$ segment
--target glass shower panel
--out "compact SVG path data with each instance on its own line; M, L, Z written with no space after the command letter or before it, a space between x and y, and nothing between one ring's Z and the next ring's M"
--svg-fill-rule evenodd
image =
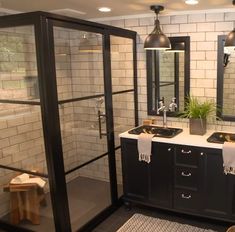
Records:
M44 143L42 125L41 114L41 110L39 106L28 105L18 104L8 104L4 103L0 105L0 150L1 154L0 159L0 164L2 165L29 171L37 171L41 173L47 174L47 170Z
M121 91L130 89L134 89L134 77L133 79L134 74L133 63L133 41L132 39L115 36L110 36L111 50L111 61L112 83L112 92Z
M120 145L120 141L119 134L128 130L134 127L135 125L135 121L134 100L134 92L127 92L129 93L116 94L112 96L113 98L113 113L114 125L114 129L115 147L121 146ZM121 155L121 151L122 150L118 149L115 151L116 167L117 180L118 188L118 194L119 198L121 196L123 192L122 187L122 172Z
M60 120L62 140L63 150L65 169L67 171L80 165L94 158L107 152L106 124L105 110L105 106L104 97L97 98L93 98L76 102L62 104L59 106L60 112Z
M0 28L0 99L15 100L22 100L39 101L38 77L36 55L34 28L34 27L30 25L28 26L23 26L7 28Z
M0 198L0 220L27 229L38 232L45 231L55 231L51 200L50 196L49 183L48 179L39 177L40 176L34 175L34 176L25 174L21 175L22 173L2 168L0 168L0 181L1 185ZM40 178L41 185L35 182ZM14 180L15 180L14 184L8 184ZM16 184L17 177L18 175L18 184ZM21 181L25 183L19 183L21 179Z
M121 146L120 145L120 141L119 134L128 130L134 127L135 125L135 120L134 101L134 92L127 92L129 93L116 94L112 96L113 98L113 105L114 129L115 143L115 147Z
M54 38L55 54L56 70L57 84L58 96L59 100L62 100L100 94L104 93L103 68L103 57L102 36L101 34L77 30L58 27L54 27Z
M72 231L76 231L102 211L111 205L110 188L108 157L106 156L97 160L70 174L66 176L69 205L71 223L72 227Z

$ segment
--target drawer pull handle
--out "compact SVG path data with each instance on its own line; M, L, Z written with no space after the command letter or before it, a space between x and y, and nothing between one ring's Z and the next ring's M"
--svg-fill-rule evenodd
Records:
M190 195L181 194L181 198L186 199L191 199L191 195L189 194Z
M191 150L187 151L186 152L183 148L181 151L181 153L186 154L191 154Z
M192 175L189 171L189 173L181 172L181 175L185 177L190 177Z
M202 152L199 154L202 156L205 154Z
M168 148L169 153L171 150L172 152L172 148Z

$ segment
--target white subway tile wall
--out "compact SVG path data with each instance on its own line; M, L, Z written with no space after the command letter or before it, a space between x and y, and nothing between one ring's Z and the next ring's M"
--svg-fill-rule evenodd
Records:
M187 35L190 36L191 42L191 60L190 64L191 70L191 86L190 91L191 95L197 96L201 100L209 99L210 100L216 100L216 89L217 67L217 39L218 35L226 34L234 28L235 22L235 16L234 12L220 12L218 13L206 13L164 16L160 16L160 20L164 33L168 36L183 36ZM148 117L146 104L147 100L146 93L146 76L145 51L143 47L143 44L146 37L153 29L154 19L153 17L141 18L136 17L135 19L125 19L125 27L132 30L141 26L141 31L144 32L143 26L145 26L147 32L145 35L142 33L137 35L137 51L138 63L137 67L138 71L138 90L139 110L140 124L142 120ZM209 122L209 129L235 131L235 122L227 122L220 121L216 122ZM170 118L167 120L175 126L188 127L188 121L186 118L185 120L177 118ZM116 20L110 20L108 21L100 20L101 23L114 24ZM163 118L157 116L157 121L160 125Z

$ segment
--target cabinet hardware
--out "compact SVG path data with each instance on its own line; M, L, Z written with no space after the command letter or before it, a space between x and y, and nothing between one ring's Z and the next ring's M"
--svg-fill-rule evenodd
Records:
M169 153L171 150L172 152L172 148L168 148Z
M185 177L190 177L192 175L189 171L189 173L186 173L183 171L182 170L181 175Z
M181 198L186 199L191 199L191 195L189 194L190 195L181 194Z
M199 154L202 156L205 154L202 152Z
M181 151L181 153L186 154L191 154L191 150L187 151L186 152L183 148Z

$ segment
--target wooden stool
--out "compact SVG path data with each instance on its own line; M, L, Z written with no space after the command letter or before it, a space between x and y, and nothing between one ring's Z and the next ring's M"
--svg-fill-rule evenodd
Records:
M228 228L226 232L235 232L235 226L232 226Z
M32 222L32 224L40 224L40 217L39 213L40 205L46 205L45 195L43 189L38 186L37 184L33 183L29 183L25 184L10 184L6 186L2 187L5 192L10 192L10 206L11 214L10 212L11 223L13 224L17 224L22 220L26 219Z

